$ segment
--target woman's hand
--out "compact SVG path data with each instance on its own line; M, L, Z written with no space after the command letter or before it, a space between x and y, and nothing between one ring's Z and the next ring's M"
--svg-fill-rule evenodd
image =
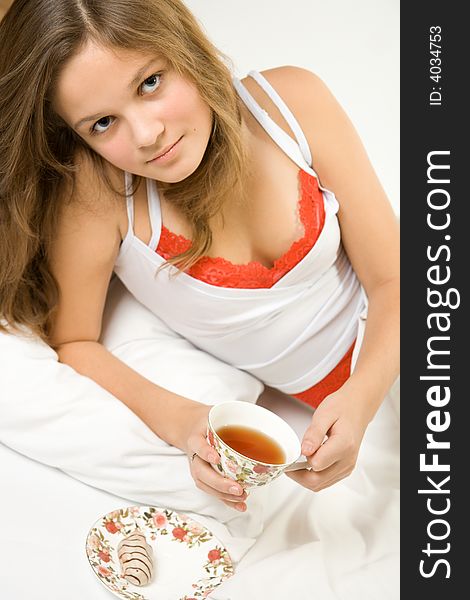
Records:
M220 463L219 454L206 442L207 419L211 406L200 404L191 409L188 431L183 449L187 453L189 461L191 474L197 487L201 490L220 499L226 505L244 513L247 507L245 501L248 495L237 482L221 475L210 465Z
M316 492L333 485L350 474L354 469L362 440L371 416L365 409L365 405L358 396L353 393L348 393L347 385L324 399L313 415L311 424L305 432L302 442L302 453L307 459L312 468L311 470L302 470L285 473L291 478L301 485Z

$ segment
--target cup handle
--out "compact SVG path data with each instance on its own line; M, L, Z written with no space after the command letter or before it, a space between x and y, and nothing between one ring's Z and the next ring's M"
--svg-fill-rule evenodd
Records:
M284 472L295 471L304 469L309 470L311 470L311 466L306 459L301 461L298 461L293 463L289 466L284 469Z

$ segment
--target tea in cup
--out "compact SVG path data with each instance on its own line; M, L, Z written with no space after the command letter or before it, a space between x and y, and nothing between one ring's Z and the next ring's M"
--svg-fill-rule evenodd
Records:
M301 454L301 445L297 435L287 422L271 411L255 404L237 401L232 401L213 406L208 415L207 441L220 455L220 463L212 466L224 476L235 480L245 488L264 485L272 481L284 472L308 467L307 461L298 461Z

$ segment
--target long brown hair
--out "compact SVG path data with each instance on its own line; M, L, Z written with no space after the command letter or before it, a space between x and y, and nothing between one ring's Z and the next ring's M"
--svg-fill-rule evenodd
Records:
M234 90L226 58L209 41L193 16L180 0L15 0L0 24L0 316L0 330L6 331L22 325L47 341L53 312L58 302L58 287L48 264L49 249L55 233L64 182L73 183L75 173L74 158L80 148L91 154L98 169L108 183L104 161L87 146L55 113L52 107L55 82L63 66L90 39L105 46L157 53L165 57L172 68L195 83L201 96L213 112L213 132L201 164L193 174L183 181L163 186L166 197L179 208L193 226L193 242L189 250L169 261L185 270L207 251L211 243L210 218L219 213L227 198L243 194L242 184L247 164L241 133L240 101Z

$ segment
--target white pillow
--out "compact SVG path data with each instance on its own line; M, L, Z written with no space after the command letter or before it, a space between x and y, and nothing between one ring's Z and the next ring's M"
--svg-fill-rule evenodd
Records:
M90 379L78 374L70 367L58 362L56 353L40 340L0 333L0 442L31 458L57 468L90 485L134 501L170 506L177 510L188 510L226 519L228 508L196 489L190 476L186 456L179 450L158 439L148 427L121 402ZM199 350L167 328L162 322L132 297L117 279L112 280L106 306L102 341L113 353L149 379L170 390L195 400L209 404L232 400L255 402L263 389L262 384L252 376L236 369Z

